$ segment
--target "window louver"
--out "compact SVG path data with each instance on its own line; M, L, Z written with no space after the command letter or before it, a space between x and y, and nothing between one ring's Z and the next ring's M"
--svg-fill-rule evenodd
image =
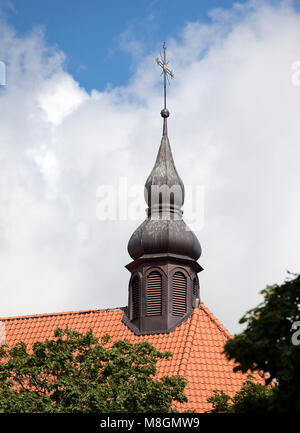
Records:
M139 311L140 297L139 284L139 280L138 276L136 276L132 279L131 288L131 318L132 320L138 318L139 316Z
M193 295L194 297L198 297L198 283L196 278L194 278L193 283Z
M186 307L187 285L187 281L185 275L181 272L176 272L173 277L173 295L172 314L177 316L181 316L185 314L186 312Z
M160 316L162 313L162 277L160 273L155 270L148 275L147 280L147 289L146 293L147 297L146 314L148 316Z

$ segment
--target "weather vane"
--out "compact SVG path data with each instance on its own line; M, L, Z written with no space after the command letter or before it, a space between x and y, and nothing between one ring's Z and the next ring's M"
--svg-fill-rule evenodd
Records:
M169 77L174 78L174 74L173 73L167 66L169 62L166 61L166 46L164 42L163 47L163 56L160 52L160 58L158 57L156 58L156 62L162 69L162 73L160 74L164 76L164 108L161 113L162 117L168 117L169 113L166 107L166 85L167 79L169 84Z

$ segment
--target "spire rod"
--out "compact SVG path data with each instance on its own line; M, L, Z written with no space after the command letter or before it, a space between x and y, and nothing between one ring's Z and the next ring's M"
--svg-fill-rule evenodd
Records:
M162 111L161 110L161 115L164 119L163 130L163 135L166 136L167 134L167 117L169 117L169 112L166 105L166 87L167 80L169 84L169 77L174 78L173 70L172 72L167 66L169 62L167 62L166 57L166 46L164 42L163 44L163 56L160 52L160 59L158 56L156 59L156 63L162 68L162 72L161 75L163 75L164 85L164 107Z

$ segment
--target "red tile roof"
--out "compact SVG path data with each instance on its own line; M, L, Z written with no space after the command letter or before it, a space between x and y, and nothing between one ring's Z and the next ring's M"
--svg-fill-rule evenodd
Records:
M160 360L158 364L158 377L166 375L183 375L188 382L185 392L188 398L188 403L176 405L178 410L194 410L198 412L204 412L210 409L211 405L207 402L207 398L212 395L213 389L220 389L231 396L239 390L246 376L240 373L233 373L233 362L229 362L222 353L224 344L232 336L202 302L199 308L195 308L191 317L169 334L160 334L137 336L121 321L123 310L119 308L81 311L76 311L5 318L0 318L5 323L6 333L6 344L11 346L19 341L23 341L30 345L37 340L42 341L53 336L54 330L58 327L63 328L68 327L83 333L92 328L94 335L99 337L107 333L115 340L128 338L132 343L145 340L153 344L159 351L171 351L173 355L170 360ZM262 377L257 376L258 380L263 383Z

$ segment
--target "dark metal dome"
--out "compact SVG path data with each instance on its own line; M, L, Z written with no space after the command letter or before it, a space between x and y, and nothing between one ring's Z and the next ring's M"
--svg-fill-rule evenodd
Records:
M166 117L164 117L164 131L156 161L154 166L145 184L145 199L148 205L148 217L136 230L131 237L128 244L128 251L130 255L134 260L145 255L154 254L174 254L184 256L197 261L201 254L200 243L195 235L187 226L182 217L182 212L181 208L184 201L184 186L175 166L167 133Z
M173 192L174 196L174 204L180 208L184 202L184 184L179 176L175 166L172 154L168 137L165 134L162 138L155 164L145 184L145 198L146 202L150 208L154 206L155 197L159 200L159 195L157 198L157 193L161 192L164 196L164 201L167 202L169 198L168 196Z
M195 260L199 258L201 254L201 246L196 236L187 226L183 220L155 220L148 217L136 230L132 235L128 244L128 251L133 260L137 259L145 255L156 254L173 254L183 256Z

